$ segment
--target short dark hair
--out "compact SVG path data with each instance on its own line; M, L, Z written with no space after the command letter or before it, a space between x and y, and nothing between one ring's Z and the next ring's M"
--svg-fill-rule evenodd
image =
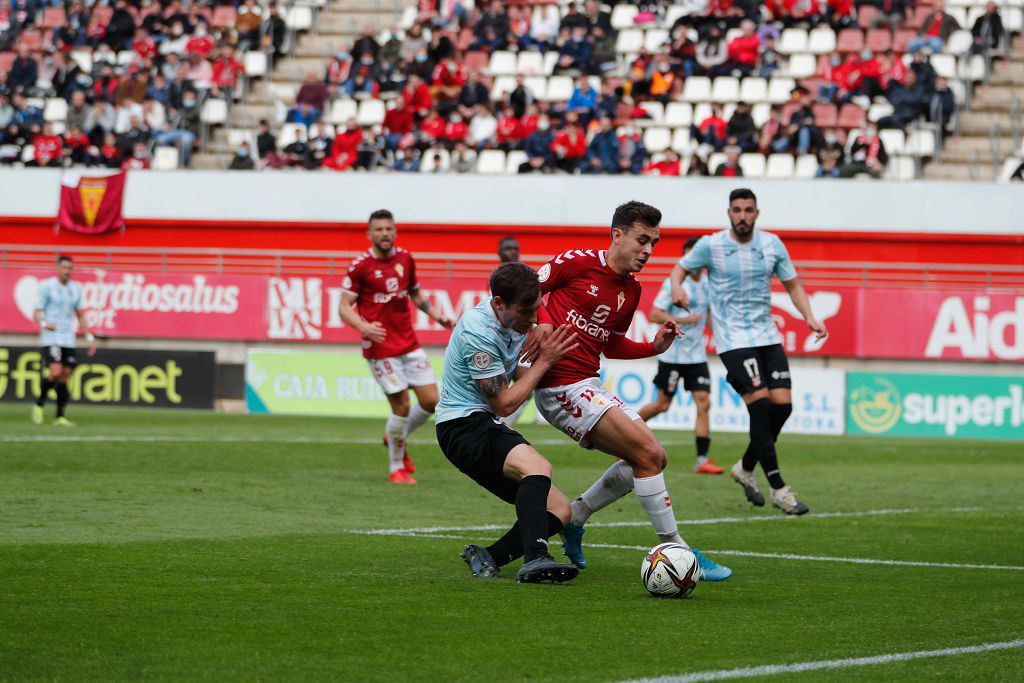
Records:
M639 223L649 227L659 227L663 214L656 208L638 201L630 201L618 206L613 215L611 229L618 229L624 232L628 232L633 229L634 224Z
M489 283L492 296L499 296L505 304L529 305L534 303L540 294L540 288L538 274L531 267L519 262L511 262L500 265L492 272Z
M506 236L499 241L499 249L503 245L508 242L514 242L518 244L517 238L513 236Z
M67 262L72 263L73 261L72 257L68 255L64 254L58 254L56 259L56 263L59 264L66 261Z
M691 249L696 245L700 238L701 237L695 236L687 239L683 247L683 251L685 252L690 249Z
M737 188L730 193L729 200L730 206L733 201L741 199L748 199L753 201L756 207L757 203L757 199L754 193L750 189L744 188Z
M394 216L389 210L385 209L379 209L370 214L368 222L369 223L375 220L382 219L394 220Z

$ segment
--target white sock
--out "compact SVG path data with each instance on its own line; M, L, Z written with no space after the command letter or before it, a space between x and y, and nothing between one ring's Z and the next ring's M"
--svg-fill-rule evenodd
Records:
M571 522L579 526L584 525L591 514L600 510L627 495L633 488L633 477L631 467L624 461L618 461L606 470L599 479L572 504L572 515Z
M386 429L388 440L389 474L403 468L403 458L405 450L406 431L409 420L409 417L401 417L394 414L390 414L387 420Z
M433 414L426 411L418 404L411 406L409 415L407 419L408 421L406 436L410 434L424 424L424 422Z
M652 477L634 478L633 482L636 495L647 514L657 535L662 542L674 542L686 545L679 533L670 498L665 484L663 472Z

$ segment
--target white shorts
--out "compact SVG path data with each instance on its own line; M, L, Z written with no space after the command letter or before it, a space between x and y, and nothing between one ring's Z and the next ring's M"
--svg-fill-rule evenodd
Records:
M398 393L412 387L436 384L436 376L425 351L421 348L398 357L375 359L367 359L370 368L378 384L387 395Z
M539 413L551 424L572 438L585 448L593 448L586 437L606 411L617 406L632 420L639 420L640 416L600 382L599 378L589 378L570 385L538 389L535 392L535 400Z

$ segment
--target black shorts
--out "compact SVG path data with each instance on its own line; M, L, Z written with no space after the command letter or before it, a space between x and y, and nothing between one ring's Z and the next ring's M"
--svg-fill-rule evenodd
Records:
M66 367L73 368L77 366L77 349L73 348L54 346L44 346L42 349L42 357L44 365L48 365L54 363L60 363Z
M478 412L466 417L438 423L436 427L438 442L443 452L450 462L484 488L506 502L514 504L520 483L504 477L503 470L505 461L510 451L520 444L530 445L524 437L501 422L493 413Z
M719 354L727 372L727 379L732 387L742 396L764 388L770 389L791 388L791 380L788 360L781 344L767 346L735 349Z
M679 380L683 379L683 387L687 392L701 391L710 393L711 385L709 368L707 362L691 364L673 364L658 361L658 371L653 381L654 385L669 397L674 396L677 390Z

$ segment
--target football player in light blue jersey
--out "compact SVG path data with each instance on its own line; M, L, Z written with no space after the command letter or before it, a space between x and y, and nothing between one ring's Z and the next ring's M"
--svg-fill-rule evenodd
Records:
M709 421L711 382L704 339L709 301L707 281L699 273L685 278L682 286L689 299L688 310L672 304L671 278L666 278L649 314L649 321L659 324L671 319L675 321L684 332L684 336L676 339L672 346L658 357L658 370L653 382L659 391L656 400L640 408L638 413L645 422L669 410L681 379L684 389L692 394L696 410L696 416L694 429L697 458L694 471L700 474L722 474L725 470L707 457L711 443ZM699 239L693 236L684 244L683 255L687 255Z
M488 491L516 507L517 523L491 546L467 545L461 555L475 576L497 577L500 567L524 556L516 581L529 583L569 581L578 575L577 567L556 562L549 553L547 539L561 531L571 514L567 496L551 484L551 464L521 436L498 418L512 414L528 399L543 375L565 355L578 346L575 333L565 324L545 340L542 348L527 352L532 367L519 366L526 336L535 323L542 300L537 272L522 263L505 263L494 270L489 281L492 297L467 312L456 325L446 352L440 401L435 413L438 443L450 462Z
M67 384L77 363L76 338L75 324L76 320L88 343L88 356L93 356L96 349L95 338L89 331L82 308L82 291L80 286L71 279L73 268L72 258L62 255L57 258L57 275L40 283L37 304L33 314L34 319L40 327L40 340L44 362L48 363L48 372L41 384L41 392L32 411L32 421L40 425L44 419L44 404L50 389L55 389L57 398L57 409L55 425L69 427L75 425L64 416L69 396Z
M781 476L775 444L782 428L792 411L790 371L781 336L771 314L771 279L776 275L819 342L827 337L827 329L814 317L808 298L783 243L777 236L755 229L759 212L755 195L748 189L736 189L730 195L728 212L731 228L702 238L672 270L673 303L686 306L689 299L681 287L684 274L708 271L715 346L726 369L728 381L743 398L750 417L750 442L741 460L731 468L731 476L742 487L747 500L757 507L766 504L754 478L754 469L759 462L770 484L772 504L790 515L802 515L809 511L808 506L798 500Z
M520 262L521 247L518 241L515 237L510 235L503 238L499 241L497 254L501 263L505 263ZM525 411L529 401L528 400L514 412L508 416L502 418L503 422L514 428L516 423Z

